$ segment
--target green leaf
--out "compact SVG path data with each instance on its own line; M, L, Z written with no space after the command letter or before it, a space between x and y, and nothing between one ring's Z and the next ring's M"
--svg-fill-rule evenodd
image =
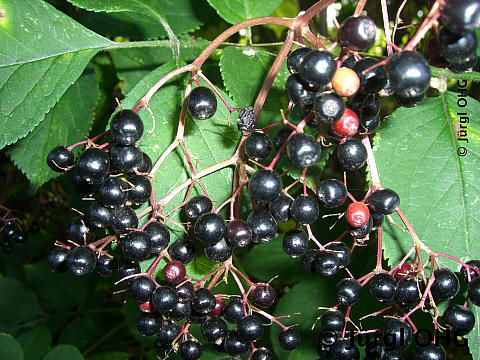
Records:
M98 35L83 27L42 0L23 1L7 0L0 5L5 9L7 15L0 25L0 45L3 50L0 56L0 149L26 135L43 120L46 114L80 75L88 62L97 51L114 43Z
M232 24L237 23L249 18L264 16L268 16L274 12L282 2L281 0L264 0L260 1L252 0L208 0L208 2L217 12L223 19Z
M461 99L456 93L448 92L436 98L428 98L417 108L398 108L383 124L376 137L374 150L381 181L383 185L398 192L401 201L400 206L414 227L421 240L434 251L452 255L464 261L480 257L480 244L477 239L480 228L480 215L478 185L478 170L480 166L480 124L476 115L480 113L480 102L470 97ZM397 264L412 245L412 241L407 233L400 230L386 220L384 227L383 237L384 253L390 264ZM457 139L458 125L467 126L468 143ZM475 344L475 340L480 334L478 323L468 337L471 344ZM440 262L457 270L460 265L440 257ZM480 348L473 345L470 349L474 358L480 358ZM461 113L466 113L470 122L466 124L459 124ZM467 150L466 156L458 156L462 146ZM480 316L479 310L475 307L476 317ZM401 223L396 216L395 222Z
M24 356L22 348L18 342L10 335L5 333L0 333L0 358L3 360L20 360L24 359Z
M330 278L322 278L320 282L318 277L302 281L294 286L285 294L280 298L275 309L274 316L289 315L289 314L300 313L299 315L293 315L289 318L279 320L286 326L297 324L296 329L300 332L301 338L301 346L296 350L291 352L283 350L279 347L278 337L281 330L278 325L273 324L271 330L271 340L273 345L273 349L278 359L286 360L301 359L317 359L316 347L318 342L318 330L313 332L312 327L321 311L315 309L320 306L332 306L336 303L335 292L330 289L335 289L335 282Z
M117 72L120 79L124 80L123 91L127 93L147 74L161 65L172 60L171 41L159 41L159 45L165 44L164 47L133 49L121 49L110 52L116 68ZM192 61L210 42L200 39L192 40L181 39L179 44L180 48L180 56L183 61Z
M50 349L52 340L51 337L50 332L46 325L44 325L32 329L25 332L17 338L22 346L24 354L26 359L33 360L40 360Z
M3 294L0 298L0 331L4 331L14 333L18 330L19 326L28 321L39 317L43 315L36 296L20 282L16 280L8 278L0 278L0 294Z
M31 188L35 192L43 183L61 174L52 171L46 164L46 157L53 148L60 145L70 145L82 140L88 133L93 122L92 114L98 92L95 73L92 68L88 68L74 85L70 87L55 106L49 112L41 123L30 133L24 138L17 142L8 149L9 155L16 165L24 172L31 183Z
M43 358L43 360L83 360L83 358L81 354L77 348L73 346L69 345L58 345Z
M60 334L58 339L58 343L65 344L75 345L78 349L83 351L89 344L95 342L98 333L96 330L95 322L91 316L83 316L69 322L62 330Z
M62 311L66 311L74 307L83 305L85 303L89 289L89 281L87 277L78 277L72 278L71 273L53 273L48 266L46 259L36 263L24 265L26 279L26 283L36 294L40 300L43 306L56 312Z
M214 13L205 1L187 0L158 0L117 2L106 1L102 2L98 1L73 0L70 2L79 4L80 7L96 11L104 11L108 13L94 13L89 12L81 14L81 23L99 33L115 36L123 36L140 39L155 38L164 37L168 35L163 25L147 10L149 8L163 18L170 27L174 34L179 35L197 29Z
M185 142L187 150L196 157L191 160L197 172L223 160L227 159L233 155L241 135L233 126L228 124L230 115L225 106L217 99L219 105L216 113L211 119L204 121L194 121L188 116L186 120L185 131ZM184 93L184 84L180 81L176 80L168 83L157 92L148 103L155 116L156 124L152 133L145 133L139 143L143 151L148 153L154 164L175 138L178 122L179 113ZM162 164L155 175L154 188L157 201L162 198L186 180L189 176L186 170L188 166L181 150L177 148ZM210 196L215 203L219 204L226 200L231 194L231 185L233 172L231 168L226 168L202 178L201 182L208 191ZM172 63L168 63L159 68L148 75L134 87L122 102L123 108L132 108L157 80L177 67ZM216 266L202 257L198 256L187 268L190 274L205 275ZM187 187L169 202L165 209L166 215L182 203L186 194ZM184 230L170 221L165 221L172 233L172 242L177 238L186 236ZM146 109L140 109L139 114L144 122L146 130L152 128L152 118ZM168 217L177 223L186 222L178 210ZM230 104L235 107L235 103L224 94ZM192 194L196 194L199 190L195 187ZM139 212L144 209L140 207Z
M443 79L458 79L463 80L480 81L480 73L478 72L469 72L459 73L461 74L454 73L447 69L443 69L432 67L430 67L432 76L437 77Z
M267 243L254 246L247 254L243 260L242 265L248 273L258 280L265 282L276 276L278 276L280 280L288 282L295 282L299 280L299 275L307 274L308 273L301 268L301 257L293 259L283 251L283 234L279 234L275 239ZM262 262L258 260L262 258Z

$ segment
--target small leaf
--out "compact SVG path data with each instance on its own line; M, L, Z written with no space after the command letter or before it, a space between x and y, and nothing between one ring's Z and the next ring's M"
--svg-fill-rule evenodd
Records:
M69 345L58 345L43 358L43 360L83 360L83 358L80 352L76 347Z
M18 342L10 335L5 333L0 333L0 359L5 360L23 360L24 356L22 348Z
M24 354L26 359L33 360L40 360L50 349L52 340L49 329L45 324L27 331L18 337L18 340L22 346Z
M208 0L208 2L218 13L223 19L232 24L234 24L250 18L262 16L267 16L273 13L281 3L281 0L264 0L260 1L252 0Z
M79 317L67 323L67 324L62 330L60 334L58 339L58 343L65 344L75 345L78 349L83 351L90 343L94 343L97 335L101 336L96 329L95 323L92 317L87 315Z
M35 295L21 283L16 280L8 278L0 278L0 294L3 294L0 298L0 331L5 331L13 333L16 332L20 325L43 316L43 314Z
M93 121L92 114L98 92L95 73L92 68L88 68L75 84L69 88L56 105L49 111L44 120L29 134L8 149L9 154L14 162L26 175L34 192L44 183L60 174L53 171L46 165L46 159L49 152L57 146L62 145L68 146L84 139L91 127Z
M477 258L480 253L480 244L477 237L480 232L480 216L478 182L478 170L480 166L480 124L476 115L480 113L480 102L470 97L464 97L452 92L446 92L435 98L428 98L417 108L398 108L383 124L376 136L374 150L381 181L383 185L396 191L400 197L400 207L404 212L422 241L434 251L452 255L464 261ZM386 221L384 226L383 237L384 253L390 264L397 264L413 244L409 235ZM474 344L480 333L480 328L477 323L469 336L473 358L480 358L480 348ZM459 268L458 264L444 258L439 258L441 263L455 270ZM476 317L480 316L479 309L475 307ZM468 138L468 143L459 139ZM401 223L397 216L394 221ZM462 156L464 150L468 151Z

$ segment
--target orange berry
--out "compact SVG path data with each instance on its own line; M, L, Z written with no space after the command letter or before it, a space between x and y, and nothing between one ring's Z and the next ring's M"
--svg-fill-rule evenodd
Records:
M348 97L354 95L358 90L360 86L360 80L358 76L354 70L344 67L336 70L335 74L332 80L332 84L333 88L338 95Z

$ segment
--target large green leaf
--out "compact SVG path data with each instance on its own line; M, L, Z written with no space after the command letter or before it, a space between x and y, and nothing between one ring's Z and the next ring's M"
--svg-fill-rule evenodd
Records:
M167 41L159 41L159 46L155 48L121 49L111 52L119 78L124 81L123 91L127 93L145 76L150 72L159 66L171 60L172 61L171 42ZM180 57L185 61L191 61L208 45L208 41L199 39L193 40L181 39L179 44L180 48ZM164 43L165 47L161 47Z
M88 62L97 51L114 43L98 35L83 27L64 14L58 11L52 6L41 0L24 1L6 0L1 3L6 12L6 18L0 23L0 46L2 50L0 57L0 149L23 137L42 121L50 109L80 75Z
M0 333L0 358L3 360L20 360L24 359L24 356L21 345L10 335L5 333Z
M18 338L18 340L22 346L24 354L26 359L31 360L40 360L50 349L52 339L51 338L50 332L47 326L43 325L34 328L23 333Z
M185 142L197 172L211 165L227 159L233 155L241 135L239 131L228 123L229 117L228 111L218 98L218 108L216 113L211 119L204 121L194 121L188 116L186 121L185 132ZM176 79L160 89L150 101L149 105L155 116L156 124L152 133L146 132L139 142L140 147L152 158L154 163L175 138L180 108L184 93L183 82ZM177 148L162 164L155 175L154 184L155 194L157 201L185 181L189 176L186 170L188 166L181 150ZM215 203L223 203L231 194L231 185L233 172L231 168L227 168L200 179L208 191L210 196ZM149 74L130 91L122 102L123 108L132 108L152 85L164 75L176 68L174 63L168 63ZM207 274L215 265L207 260L202 256L197 256L195 260L186 268L191 276L198 276ZM166 214L182 203L186 193L186 189L178 194L165 208ZM166 224L172 232L172 241L177 238L186 236L182 229L167 220ZM143 119L146 129L152 129L152 118L146 109L140 109L139 114ZM185 222L181 211L177 211L169 217L177 223ZM235 106L232 100L227 97L228 101ZM197 192L195 187L193 194Z
M267 16L273 13L281 3L281 0L264 0L260 1L252 0L208 0L208 2L218 13L223 19L232 24L245 20L245 19L262 16Z
M46 163L46 157L53 148L59 145L70 145L82 140L88 134L93 121L92 114L98 92L95 73L90 67L74 85L70 87L60 100L48 113L45 118L33 131L10 147L8 151L13 161L26 175L30 181L31 187L35 191L46 181L59 175L51 170Z
M274 315L278 316L291 314L290 318L281 319L281 322L286 325L299 324L295 328L300 332L301 338L301 346L296 350L291 352L280 349L278 337L281 330L278 325L273 324L271 330L271 340L273 344L273 349L278 359L286 360L301 359L317 359L316 347L318 342L319 327L312 331L312 327L321 311L315 309L320 306L332 306L336 303L335 292L330 290L335 288L335 282L330 278L322 278L319 282L319 278L313 278L301 282L294 286L285 294L280 299L276 305ZM292 315L295 313L301 313L298 315Z
M477 237L480 232L480 218L478 178L478 170L480 166L480 124L477 116L480 112L480 103L475 99L468 97L463 100L454 92L447 92L436 98L428 98L417 108L401 108L395 111L383 124L382 128L376 133L374 150L382 184L397 191L401 200L400 206L414 227L421 240L435 251L452 255L464 261L480 258L480 244ZM386 221L384 228L384 253L391 265L396 264L413 243L408 235ZM458 140L457 134L461 113L466 113L470 121L466 124L468 132L468 143ZM472 344L480 334L480 328L477 324L469 336ZM459 265L443 258L440 262L457 270ZM471 346L473 358L480 358L480 347ZM465 156L459 156L464 147L467 152ZM480 312L475 307L476 317L480 319Z
M0 331L15 333L21 325L28 321L42 316L42 311L34 294L21 283L16 280L8 278L0 278L0 294L2 294L0 298Z
M113 1L99 1L73 0L69 2L74 3L83 8L95 11L103 12L94 14L90 12L82 14L80 21L86 26L100 33L115 36L125 36L133 38L156 38L168 36L168 34L164 26L156 17L161 16L172 30L174 34L182 34L198 28L202 25L213 12L205 1L189 0L173 0Z
M83 358L81 354L77 348L73 346L69 345L58 345L43 358L43 360L83 360Z

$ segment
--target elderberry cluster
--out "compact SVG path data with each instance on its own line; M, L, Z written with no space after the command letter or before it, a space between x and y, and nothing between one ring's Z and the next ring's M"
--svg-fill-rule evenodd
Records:
M0 220L0 250L5 254L10 254L14 249L14 244L21 245L25 243L27 239L28 235L27 231L23 228L21 223L19 219L13 217L11 210L7 209L1 206L0 208L4 213Z
M122 110L116 114L112 120L109 133L114 141L99 146L87 140L87 147L80 155L75 163L72 147L58 146L48 154L47 163L53 171L64 172L74 168L73 179L75 190L86 200L91 202L85 214L75 217L67 227L65 244L54 249L49 255L48 260L52 270L61 272L69 270L76 275L85 275L95 270L102 276L111 276L117 269L117 260L102 250L103 242L95 243L96 233L108 229L117 234L125 257L128 261L139 261L147 259L151 253L159 253L167 246L169 238L165 225L153 222L148 229L138 230L138 217L132 208L148 201L152 191L152 184L147 175L152 166L151 161L147 155L141 152L136 143L142 136L144 129L143 123L139 116L131 110Z

